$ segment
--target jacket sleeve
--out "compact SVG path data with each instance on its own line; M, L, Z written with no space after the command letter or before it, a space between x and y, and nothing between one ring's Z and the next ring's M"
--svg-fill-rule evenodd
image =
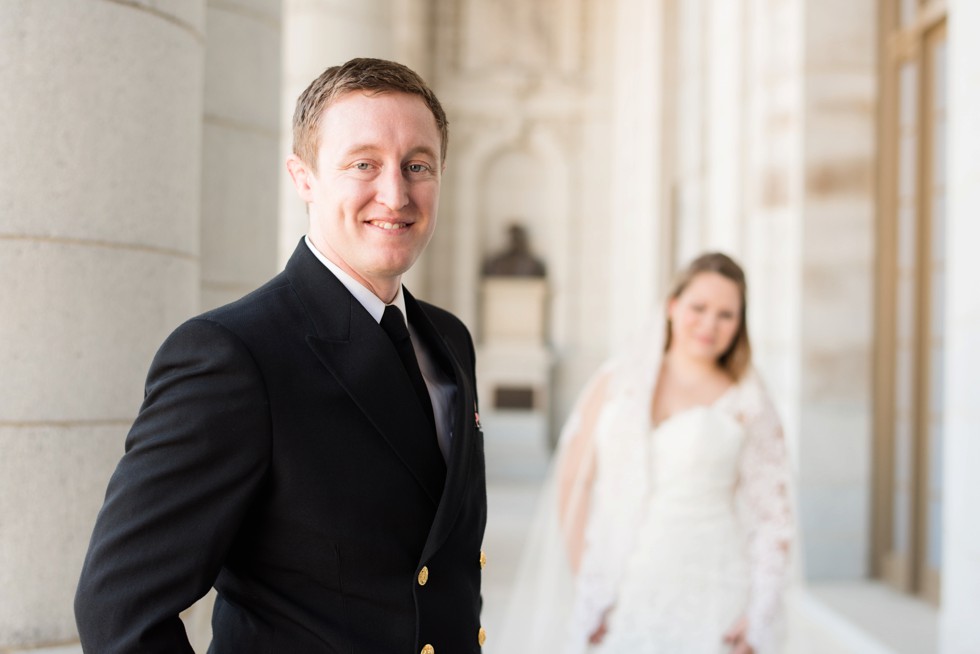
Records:
M75 614L84 651L102 654L130 652L192 652L178 613L209 591L263 478L270 458L271 428L267 395L258 368L243 343L223 326L204 319L194 319L177 329L158 351L149 371L144 402L126 441L125 452L109 482L105 502L96 523L75 598Z

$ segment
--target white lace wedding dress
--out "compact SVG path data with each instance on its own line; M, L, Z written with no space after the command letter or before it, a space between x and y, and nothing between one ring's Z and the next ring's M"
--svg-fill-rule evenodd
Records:
M729 651L721 639L739 617L747 618L746 638L757 654L771 654L781 651L781 617L792 552L799 551L792 502L790 464L779 420L758 375L752 370L712 405L678 413L652 430L649 425L650 406L661 362L663 340L655 336L607 362L583 392L563 430L557 459L543 491L499 637L488 637L488 653L711 654ZM608 630L602 644L589 647L589 637L604 620Z
M718 654L731 650L723 642L723 634L748 610L749 572L745 535L737 518L734 491L737 482L739 456L745 440L745 430L724 407L727 395L710 407L695 407L671 417L649 433L648 461L651 486L640 517L632 553L628 557L616 602L607 619L608 633L601 645L592 649L598 654Z

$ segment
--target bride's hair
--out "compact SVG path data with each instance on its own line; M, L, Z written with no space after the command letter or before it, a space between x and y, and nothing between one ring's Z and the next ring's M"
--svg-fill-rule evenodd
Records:
M746 319L747 311L747 287L743 270L734 260L722 253L710 252L699 256L680 272L668 297L673 300L680 296L692 280L701 273L712 272L719 274L735 283L740 293L741 303L739 326L730 346L719 358L718 364L729 373L734 380L738 381L749 367L751 360L751 349ZM666 328L664 351L668 349L671 343L671 325L668 317Z

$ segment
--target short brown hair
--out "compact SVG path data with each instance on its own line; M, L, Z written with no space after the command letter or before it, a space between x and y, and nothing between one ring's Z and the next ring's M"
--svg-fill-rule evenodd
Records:
M433 114L441 139L441 160L445 161L448 143L448 123L444 110L434 93L417 73L402 64L381 59L355 58L339 66L330 67L314 80L298 98L293 118L293 152L316 172L319 143L319 129L322 116L327 107L341 95L354 91L366 91L374 93L395 92L409 93L421 97Z
M712 252L703 254L692 261L677 277L669 297L674 300L681 295L693 279L699 274L711 272L719 274L735 283L741 296L741 305L739 326L731 345L718 359L718 363L736 382L746 372L751 362L751 349L746 318L747 314L747 286L743 270L735 261L723 253ZM671 325L668 317L666 329L665 351L669 348L671 341Z

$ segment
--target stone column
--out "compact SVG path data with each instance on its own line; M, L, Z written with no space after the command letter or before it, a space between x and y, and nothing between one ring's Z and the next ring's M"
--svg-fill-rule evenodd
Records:
M167 332L198 308L198 232L203 53L203 0L112 1L106 0L5 0L0 11L0 152L0 357L0 651L76 640L72 603L82 561L109 476L123 450L124 437L141 403L143 380L152 355Z
M201 308L209 308L235 300L264 282L276 272L278 234L280 67L281 0L209 0L207 10L207 47L205 61L202 192L201 207Z
M702 212L705 249L720 250L740 257L743 250L745 180L747 107L745 102L747 50L749 46L747 35L747 0L709 0L704 30L707 66L705 73L703 110L710 119L705 121L705 181L704 208Z
M946 445L944 454L945 484L943 491L945 502L944 562L941 605L941 651L945 654L962 654L980 651L980 632L976 625L980 607L980 523L976 518L980 500L980 477L977 473L980 457L980 405L976 401L980 378L980 298L975 282L980 278L980 259L977 255L977 245L980 241L980 224L976 219L980 206L980 169L976 164L976 153L980 145L980 125L976 120L980 107L980 44L975 36L980 24L980 5L970 0L951 0L949 7L949 120L948 157L950 186L946 236L947 260L947 344L945 384Z
M810 579L862 579L867 577L871 519L874 314L877 60L876 44L877 14L875 0L807 0L803 11L804 63L802 146L802 201L799 230L798 382L797 423L791 426L799 439L799 502L807 573Z
M754 365L760 369L773 395L791 443L798 438L799 411L800 283L802 205L803 55L802 0L747 0L744 6L746 30L745 99L746 115L744 216L741 257L750 288L748 321L751 326Z
M611 178L609 229L615 248L610 264L610 348L614 347L634 334L638 325L650 318L657 303L664 281L661 211L662 118L663 102L660 92L662 87L663 17L662 3L632 2L624 0L616 4L616 44L613 88L611 161L631 161Z

